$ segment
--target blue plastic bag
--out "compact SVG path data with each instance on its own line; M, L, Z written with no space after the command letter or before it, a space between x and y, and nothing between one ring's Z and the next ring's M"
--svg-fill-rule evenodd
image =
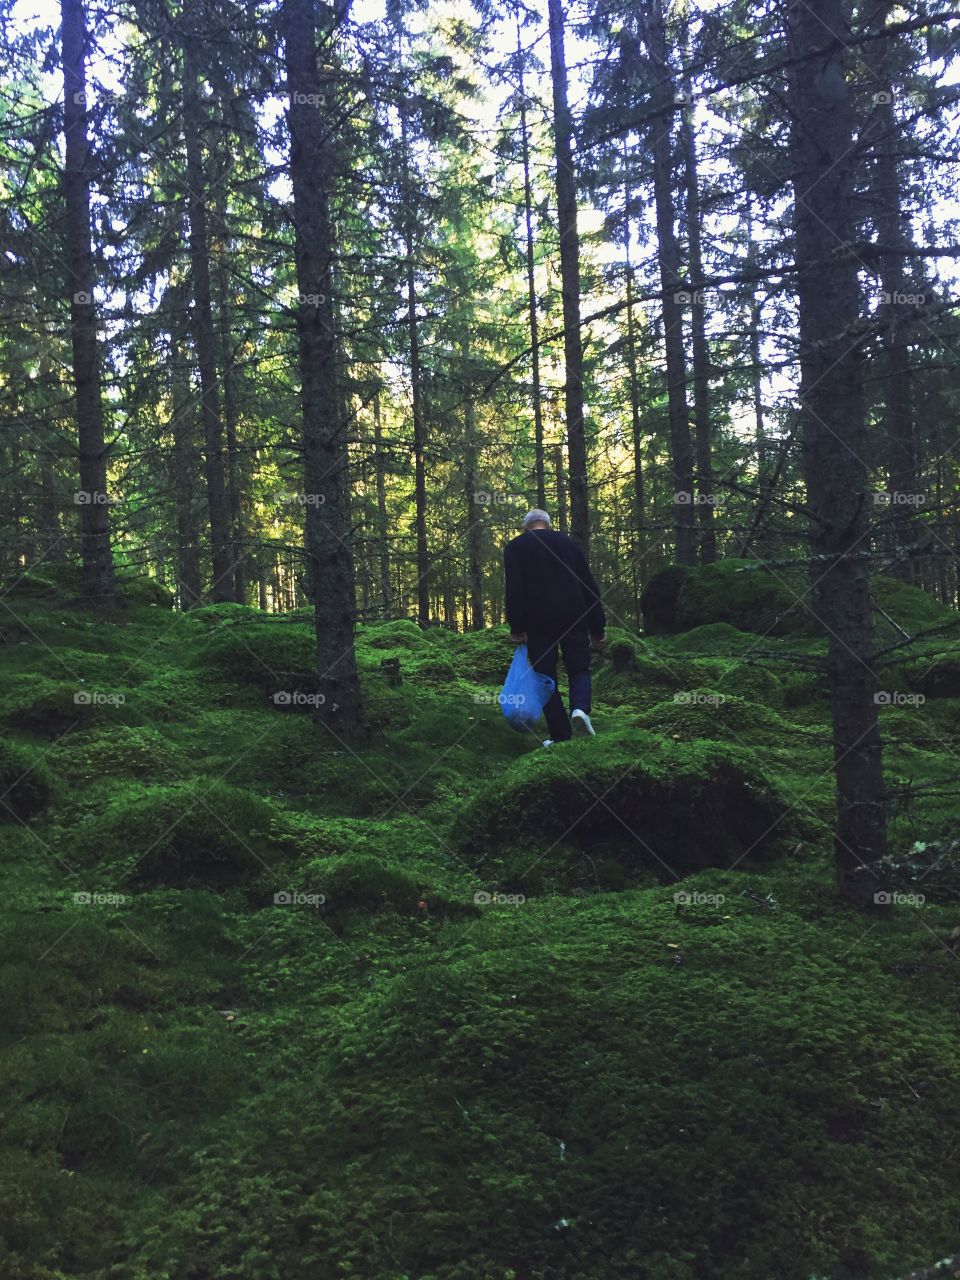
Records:
M532 729L540 719L544 706L553 693L557 683L552 678L534 671L530 663L526 645L519 645L516 650L502 690L499 696L499 701L509 726L520 733Z

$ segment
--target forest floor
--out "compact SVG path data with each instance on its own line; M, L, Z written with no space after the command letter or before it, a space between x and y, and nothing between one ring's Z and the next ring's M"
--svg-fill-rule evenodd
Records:
M343 743L274 695L295 690L313 655L309 616L267 617L238 605L173 614L149 583L130 584L124 610L98 620L56 586L28 576L3 597L0 777L8 814L0 833L4 882L0 1274L8 1280L890 1280L956 1249L960 1175L960 1056L957 1051L960 860L954 838L960 715L960 662L914 652L891 668L883 720L890 785L902 797L890 829L901 898L887 917L867 917L837 901L832 876L830 742L819 640L800 634L751 634L755 609L733 626L723 613L677 636L649 640L615 629L595 677L597 739L544 749L508 729L495 698L512 653L504 628L466 636L401 621L361 628L358 655L372 735L365 745ZM882 582L883 612L910 633L951 619L919 591ZM398 658L402 683L390 684L380 663Z

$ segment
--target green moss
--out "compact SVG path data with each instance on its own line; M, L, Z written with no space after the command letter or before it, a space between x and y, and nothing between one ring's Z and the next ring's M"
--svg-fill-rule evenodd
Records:
M33 748L7 740L0 740L0 820L27 820L44 808L49 801L52 788L52 778L42 753Z
M202 781L156 786L130 786L109 804L101 815L92 815L77 836L78 851L93 842L98 852L98 860L118 884L126 883L141 887L163 885L174 887L208 886L217 887L233 884L268 864L272 854L268 835L273 811L269 804L250 792L219 782Z
M296 680L316 669L316 640L312 628L306 624L272 621L248 625L221 625L200 650L198 660L201 665L242 686L251 686L270 694L299 687Z
M700 688L677 695L671 700L659 703L641 714L636 721L642 728L681 735L685 738L718 739L747 742L752 739L802 732L795 726L789 725L774 711L763 705L714 689Z
M468 850L481 856L503 844L525 844L535 856L546 856L561 840L581 849L610 844L628 865L674 877L700 866L722 866L749 853L758 854L767 846L771 825L784 816L787 807L748 753L704 742L680 743L639 731L616 741L604 740L564 743L526 755L466 806L455 828L455 838Z
M145 575L130 578L118 577L116 585L118 597L132 604L169 610L173 608L175 603L174 594L154 578Z
M890 616L896 624L912 635L926 629L951 624L955 626L960 622L955 611L943 606L928 592L890 577L879 575L871 579L871 596L876 606ZM878 620L878 629L893 641L898 638L881 616Z
M682 631L712 623L725 622L739 630L765 636L816 636L821 631L808 608L809 598L804 575L795 571L768 571L758 562L729 558L691 571L685 578L677 602L677 620Z
M50 756L75 783L94 781L104 777L124 777L158 781L171 780L184 765L172 744L155 728L118 725L111 728L68 734Z

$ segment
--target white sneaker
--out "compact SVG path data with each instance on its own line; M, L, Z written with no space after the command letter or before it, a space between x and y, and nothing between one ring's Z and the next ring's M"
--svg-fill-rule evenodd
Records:
M571 715L571 726L573 735L579 737L596 736L589 715L581 709L575 709Z
M545 747L552 745L554 745L554 740L548 739L543 741L542 745Z

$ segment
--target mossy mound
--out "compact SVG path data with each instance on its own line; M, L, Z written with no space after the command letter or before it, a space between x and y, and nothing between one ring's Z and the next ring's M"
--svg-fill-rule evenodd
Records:
M429 917L474 915L477 909L466 891L456 897L437 886L434 878L398 864L388 855L375 856L368 854L350 853L312 861L302 870L298 869L296 879L304 888L293 892L323 895L322 909L325 916L343 917L351 913L368 914L389 911L412 920L423 920Z
M727 866L748 854L759 855L768 844L772 827L788 808L749 752L705 742L675 742L640 730L618 741L603 740L563 743L527 754L467 804L454 829L454 838L470 853L483 855L506 845L526 845L534 856L549 856L553 846L563 841L581 850L610 845L627 865L673 877L707 866Z
M715 689L695 689L658 704L642 713L637 720L641 728L679 735L687 739L721 739L735 741L748 741L755 736L764 737L800 732L767 706Z
M425 631L412 619L400 619L366 627L361 635L362 642L371 648L387 650L397 649L416 650L422 648L430 642L428 638L429 633Z
M649 636L670 636L683 629L678 617L678 601L681 590L692 569L681 565L670 565L653 575L644 588L640 600L645 634Z
M191 608L186 616L193 622L210 627L218 626L221 622L256 621L269 617L257 607L231 602L221 602L213 604L202 605Z
M759 635L809 637L818 635L821 630L810 610L805 575L795 571L767 571L760 562L729 558L713 564L697 567L685 576L677 601L677 621L679 630L688 630L712 623L725 622L739 630Z
M871 596L876 606L890 616L896 624L912 635L929 628L958 623L957 612L940 604L934 597L924 590L888 576L879 575L871 579ZM892 630L880 616L877 628L882 632ZM955 635L960 639L960 626Z
M8 597L21 597L42 599L55 596L59 590L57 583L50 577L33 572L28 571L21 574L17 574L5 579L0 587L0 595Z
M0 820L27 820L44 808L49 801L52 789L52 779L42 753L30 747L7 740L0 740Z
M250 792L219 782L201 781L149 787L131 785L77 836L89 855L91 847L98 852L98 863L114 881L144 888L153 886L221 888L238 882L265 866L272 856L268 835L273 811L269 803Z
M142 722L143 714L130 696L130 691L113 688L106 690L38 675L22 675L0 698L0 715L9 726L52 737L76 726L87 726L99 723L121 724Z
M741 630L725 621L706 623L674 636L670 641L670 651L684 654L712 656L734 654L756 649L757 645L756 636Z
M174 778L183 765L182 759L167 738L157 730L148 726L133 727L118 725L111 728L69 734L51 757L75 782L92 781L104 777L162 781Z
M151 577L143 575L129 578L119 577L116 582L117 598L135 605L165 609L172 609L176 601L173 592Z
M249 686L270 694L298 689L300 680L316 670L316 643L314 631L308 624L272 621L250 624L223 624L215 631L208 642L201 647L198 659L201 666L214 670L221 676L241 686Z

